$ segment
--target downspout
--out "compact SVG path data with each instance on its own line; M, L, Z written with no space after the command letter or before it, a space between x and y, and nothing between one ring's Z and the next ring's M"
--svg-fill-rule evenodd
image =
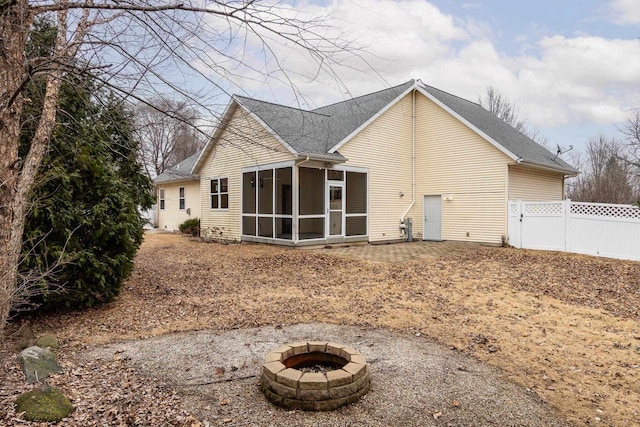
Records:
M310 157L309 156L305 156L307 157L303 160L297 163L296 162L296 166L298 166L299 168L300 165L310 161Z
M411 134L412 142L412 199L411 203L401 216L401 234L404 239L406 230L405 218L409 211L414 207L416 199L416 185L415 162L415 138L416 116L416 91L415 88L412 92L412 129Z

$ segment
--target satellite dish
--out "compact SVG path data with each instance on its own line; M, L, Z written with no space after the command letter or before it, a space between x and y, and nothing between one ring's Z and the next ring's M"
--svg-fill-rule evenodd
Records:
M574 148L573 145L569 145L569 148L565 149L567 150L562 150L562 148L558 145L560 144L556 144L557 146L557 151L556 155L553 160L555 160L558 156L566 153L570 151Z

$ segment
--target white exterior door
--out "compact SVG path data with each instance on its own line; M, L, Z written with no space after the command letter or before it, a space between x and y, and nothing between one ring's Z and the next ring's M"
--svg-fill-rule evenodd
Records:
M442 241L441 222L441 195L424 195L423 214L423 240Z
M327 228L327 237L344 236L344 184L331 181L327 184L328 188L327 195Z
M523 203L519 200L510 201L508 203L509 216L508 217L508 244L517 248L522 248L522 235L521 237L523 219L522 204Z

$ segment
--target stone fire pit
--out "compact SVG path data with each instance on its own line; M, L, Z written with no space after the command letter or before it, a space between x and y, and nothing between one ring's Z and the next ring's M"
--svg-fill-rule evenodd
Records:
M360 352L347 346L331 342L309 341L283 345L270 353L266 357L261 378L261 389L270 402L288 409L298 409L312 411L326 411L336 409L346 404L354 403L370 390L370 375L366 359Z

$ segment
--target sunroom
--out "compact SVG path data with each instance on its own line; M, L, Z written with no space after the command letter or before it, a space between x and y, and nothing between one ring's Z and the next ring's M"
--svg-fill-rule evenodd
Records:
M361 241L368 241L368 173L366 169L318 162L290 162L242 168L241 201L241 237L243 241L249 241L290 245L307 245Z

